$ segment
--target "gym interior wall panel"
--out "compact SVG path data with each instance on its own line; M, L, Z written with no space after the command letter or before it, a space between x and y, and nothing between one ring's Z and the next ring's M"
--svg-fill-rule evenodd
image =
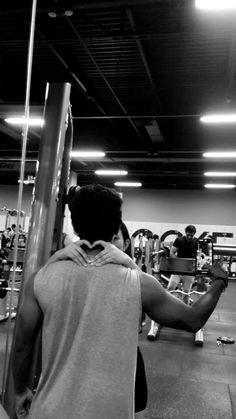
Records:
M184 231L187 224L185 223L181 224L169 223L157 223L145 221L146 220L135 222L124 219L124 221L129 231L130 235L135 233L141 229L150 230L153 234L157 234L160 238L165 233L174 230L176 230L184 235ZM196 237L198 237L203 233L209 234L216 233L231 233L233 237L217 237L217 243L222 244L236 244L236 225L229 226L221 225L211 225L199 224L195 223L196 229L197 230ZM174 235L168 235L166 239L167 242L170 242L174 240L176 236Z
M123 219L134 222L144 221L148 222L165 223L170 223L174 225L185 224L226 225L236 225L236 195L235 191L209 190L194 191L182 190L140 190L134 190L124 191L123 196Z
M17 207L18 193L18 185L0 185L0 207L6 207L10 209L16 209ZM24 185L23 192L22 207L22 211L24 211L28 216L30 213L31 204L32 198L32 194L33 186L31 185Z
M166 231L166 228L176 229L182 232L184 227L188 224L200 225L202 230L204 225L207 231L232 231L233 226L236 226L236 195L235 191L222 192L216 191L187 191L179 190L175 191L171 190L144 190L140 189L123 191L123 219L132 225L132 232L139 228L148 228L155 234L160 234L160 230ZM0 185L0 207L6 207L12 209L17 208L18 189L18 185ZM25 185L23 192L22 210L26 212L26 228L28 225L28 217L30 213L33 185ZM70 224L70 219L69 214L65 214L66 224ZM72 233L73 229L65 226L68 233ZM236 231L233 235L236 236Z

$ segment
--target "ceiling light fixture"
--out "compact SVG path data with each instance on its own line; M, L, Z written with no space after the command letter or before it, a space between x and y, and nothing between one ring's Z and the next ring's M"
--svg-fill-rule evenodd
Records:
M195 0L195 4L196 8L211 10L236 9L236 1L234 0Z
M37 126L42 127L44 123L44 120L41 118L31 118L27 119L23 117L8 117L10 118L5 118L5 122L6 122L13 125L25 125L27 122L29 126Z
M138 182L115 182L114 185L120 187L141 187L142 185L142 183Z
M223 123L221 124L230 123L236 123L236 114L214 114L210 115L201 116L200 121L204 123L216 124Z
M236 151L228 151L226 152L222 151L219 151L215 152L207 152L203 153L203 157L214 158L236 158Z
M96 170L95 173L96 175L105 176L124 176L128 174L128 172L124 170Z
M100 151L71 151L70 155L71 157L80 158L89 158L100 157L104 157L105 155L105 153Z
M236 172L206 172L205 171L204 176L219 177L236 177Z
M236 187L236 185L232 184L205 184L204 186L205 188L220 189L232 189Z

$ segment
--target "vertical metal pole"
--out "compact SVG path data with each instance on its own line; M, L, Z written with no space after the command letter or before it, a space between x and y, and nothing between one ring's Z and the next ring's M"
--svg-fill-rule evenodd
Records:
M26 252L24 275L24 283L28 280L30 276L42 266L46 262L50 255L51 251L56 210L57 206L65 141L65 135L67 123L67 118L69 106L70 88L70 84L66 83L62 84L56 83L47 86L47 93L44 117L45 123L45 129L41 141L41 145L39 153L39 169L36 178L35 191L32 206L32 215L29 230L29 234Z
M70 152L72 148L73 138L73 124L71 112L71 109L69 109L68 120L68 125L66 133L63 157L62 168L59 189L57 209L56 213L54 231L53 237L52 252L56 251L62 247L62 237L64 220L65 214L64 215L65 209L65 199L69 185L70 161L71 163L70 156Z
M38 172L36 177L35 186L32 203L32 211L27 242L22 279L21 290L19 297L19 305L21 300L24 288L31 277L47 260L51 253L59 189L63 156L65 141L65 136L69 104L70 91L71 85L67 83L53 83L47 85L44 113L44 128L40 144ZM15 397L11 365L11 359L8 370L8 377L6 386L4 390L4 405L11 418L14 418L14 401ZM13 336L13 346L15 338L15 332L17 324L17 318ZM35 371L32 371L33 376Z

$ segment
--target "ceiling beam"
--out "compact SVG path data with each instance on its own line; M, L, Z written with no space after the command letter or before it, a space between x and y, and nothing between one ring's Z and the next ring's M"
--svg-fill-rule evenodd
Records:
M146 56L143 46L142 42L136 34L137 34L137 30L133 15L131 9L127 9L126 12L131 27L132 33L133 31L135 41L142 60L146 73L152 88L153 94L154 92L157 107L159 112L163 111L162 110L162 104L161 104L159 96L157 92L157 88L154 80L152 76L151 72Z
M125 108L119 99L114 90L107 79L94 58L89 49L81 37L71 20L67 17L65 17L66 20L76 36L78 40L82 45L86 51L88 55L95 67L107 86L109 90L124 114L127 115L127 112ZM147 144L144 138L135 124L131 118L128 118L128 119L138 136L149 150L150 147Z
M18 132L12 128L0 122L0 132L1 132L19 142L22 142L22 138L21 133Z
M19 116L24 115L25 111L25 106L22 104L17 104L11 103L13 104L5 103L0 103L0 118L12 117L10 116L15 115ZM42 116L43 112L43 106L41 105L30 105L30 116Z
M85 2L81 1L77 5L78 1L75 1L70 8L74 11L78 10L78 11L82 10L91 9L102 9L133 6L143 5L147 6L148 5L154 5L163 1L161 0L112 0L114 1L109 0L105 1L91 1ZM12 13L17 14L28 13L31 7L14 7L10 4L8 4L12 2L7 2L4 8L2 4L1 5L0 16L9 15ZM37 14L44 14L50 12L50 6L48 7L37 7Z

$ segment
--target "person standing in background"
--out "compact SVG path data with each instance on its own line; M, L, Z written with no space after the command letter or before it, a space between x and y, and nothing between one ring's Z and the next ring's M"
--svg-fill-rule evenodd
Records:
M170 258L191 258L195 259L197 255L198 242L195 236L196 232L196 227L193 225L187 225L185 229L185 235L181 237L177 237L173 243L170 250ZM193 282L195 277L191 275L172 274L170 278L169 283L167 289L169 291L175 290L179 283L182 282L183 286L183 291L187 293L191 292ZM153 321L151 321L150 329L147 335L147 340L154 340L156 339L159 328L158 324ZM183 302L188 303L189 298L188 296L184 296Z
M181 237L177 237L174 242L170 250L170 258L190 258L195 259L197 255L198 244L198 240L195 236L196 232L196 227L193 225L188 225L185 229L185 235ZM191 291L195 276L189 275L182 275L172 274L167 288L169 291L174 290L181 281L183 285L183 291L187 293ZM184 302L188 303L188 296L184 296Z

